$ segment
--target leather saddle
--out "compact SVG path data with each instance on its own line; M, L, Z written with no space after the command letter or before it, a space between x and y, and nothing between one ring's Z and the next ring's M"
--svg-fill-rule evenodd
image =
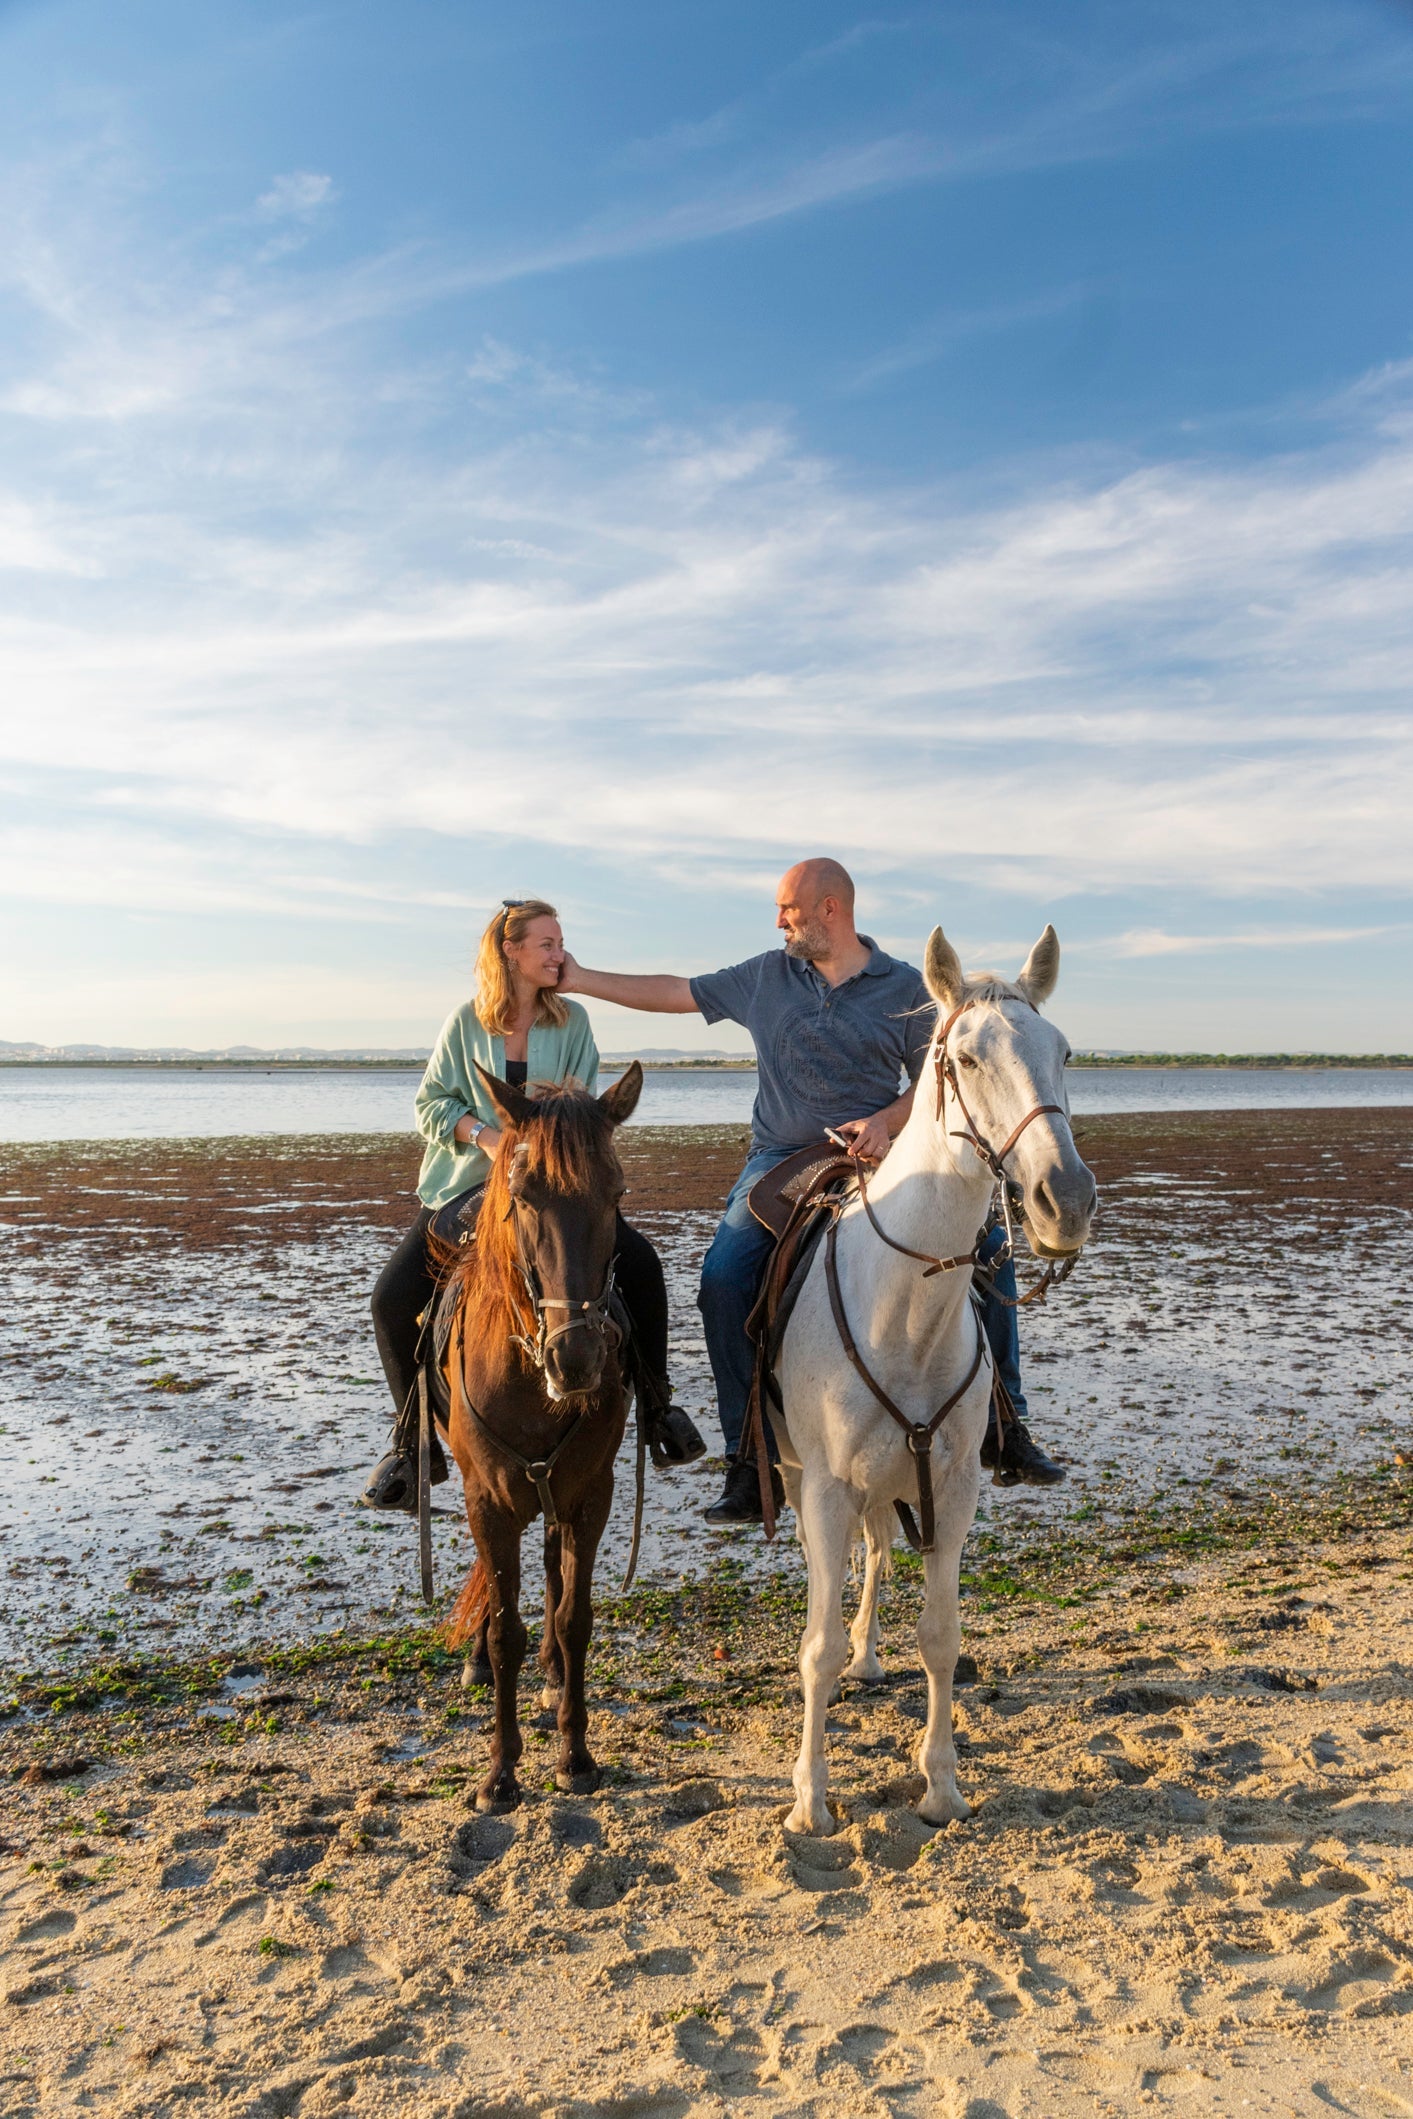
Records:
M785 1159L760 1178L747 1197L751 1213L776 1237L746 1329L755 1346L755 1362L744 1447L755 1451L760 1478L765 1535L774 1536L775 1515L765 1435L767 1400L778 1409L783 1404L774 1370L785 1331L827 1225L846 1200L855 1180L856 1165L852 1159L823 1140Z

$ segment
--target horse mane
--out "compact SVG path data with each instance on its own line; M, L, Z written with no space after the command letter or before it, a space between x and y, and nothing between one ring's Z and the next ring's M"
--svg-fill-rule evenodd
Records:
M503 1123L501 1142L492 1166L477 1219L475 1242L454 1248L432 1238L434 1258L455 1290L466 1337L481 1344L525 1330L528 1313L513 1224L509 1180L516 1158L555 1192L579 1196L592 1193L616 1173L611 1122L596 1098L571 1081L536 1089L533 1114L521 1126ZM512 1352L523 1363L526 1357L517 1345Z
M965 986L965 997L967 1001L996 1002L1007 1000L1020 1000L1030 1005L1028 997L1017 984L994 972L978 972L966 975Z

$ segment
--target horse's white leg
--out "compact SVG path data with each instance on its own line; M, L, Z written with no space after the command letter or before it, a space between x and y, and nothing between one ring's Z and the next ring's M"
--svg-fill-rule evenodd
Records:
M878 1659L879 1624L878 1611L882 1581L890 1570L891 1534L891 1508L870 1508L864 1519L866 1554L865 1576L858 1609L850 1633L852 1656L843 1674L844 1679L866 1684L881 1684L886 1676Z
M808 1610L799 1663L804 1701L802 1746L792 1778L797 1800L786 1822L787 1830L818 1836L829 1835L835 1827L826 1799L828 1779L824 1727L829 1700L849 1650L841 1613L844 1571L858 1516L849 1491L826 1474L803 1480L797 1513L808 1563Z
M804 1533L800 1510L800 1495L802 1474L800 1466L791 1463L782 1457L779 1467L787 1505L794 1514L797 1541L805 1550Z
M936 1824L972 1815L956 1784L956 1756L952 1723L952 1691L954 1671L960 1645L959 1564L967 1517L957 1531L948 1519L954 1512L939 1506L936 1549L925 1559L925 1599L918 1625L919 1649L928 1677L929 1711L916 1762L927 1783L916 1809L925 1822Z

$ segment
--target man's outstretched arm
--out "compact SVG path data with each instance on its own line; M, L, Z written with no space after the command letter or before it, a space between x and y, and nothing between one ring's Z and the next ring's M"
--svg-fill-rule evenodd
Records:
M683 1014L700 1012L687 978L668 974L619 974L584 968L566 950L558 986L560 992L587 996L639 1011Z

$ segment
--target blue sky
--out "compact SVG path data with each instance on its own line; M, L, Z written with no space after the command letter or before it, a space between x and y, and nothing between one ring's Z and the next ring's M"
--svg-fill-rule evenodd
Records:
M1013 967L1048 917L1066 945L1056 1013L1078 1045L1409 1050L1413 831L1413 7L1393 4L904 6L635 4L99 5L0 5L0 1039L394 1045L425 1040L466 988L473 935L502 893L552 895L587 962L693 972L771 946L773 881L797 854L833 850L855 870L867 929L910 954L940 918L970 962ZM601 1012L607 1044L689 1044L694 1028Z

